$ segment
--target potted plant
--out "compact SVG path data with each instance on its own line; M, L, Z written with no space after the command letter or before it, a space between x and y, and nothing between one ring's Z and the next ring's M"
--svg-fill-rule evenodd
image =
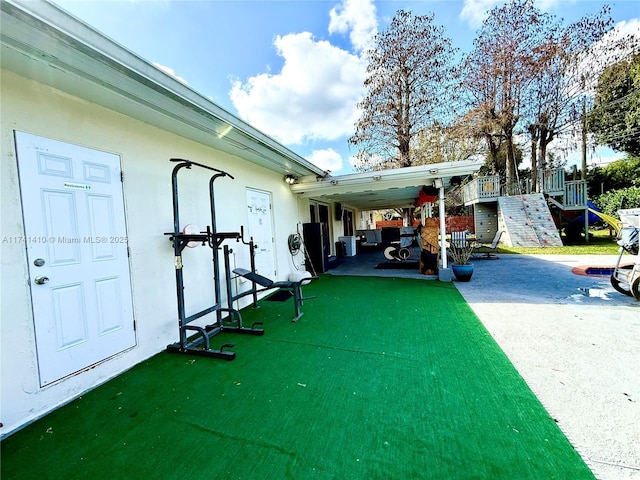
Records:
M466 282L470 280L473 273L473 264L469 262L469 261L473 254L474 248L473 243L456 244L458 243L451 243L448 252L452 260L452 271L458 281Z

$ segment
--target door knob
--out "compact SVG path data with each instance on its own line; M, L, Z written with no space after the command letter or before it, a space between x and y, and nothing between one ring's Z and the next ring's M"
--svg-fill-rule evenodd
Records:
M35 284L39 285L43 285L49 282L49 278L45 276L37 276L34 280Z

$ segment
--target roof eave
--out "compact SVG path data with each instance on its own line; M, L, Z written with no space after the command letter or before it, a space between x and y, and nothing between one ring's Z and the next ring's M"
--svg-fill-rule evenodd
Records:
M236 117L196 91L100 33L88 25L49 2L34 2L30 0L2 0L1 5L1 19L2 67L75 96L193 140L237 156L282 174L322 176L327 173L272 138Z

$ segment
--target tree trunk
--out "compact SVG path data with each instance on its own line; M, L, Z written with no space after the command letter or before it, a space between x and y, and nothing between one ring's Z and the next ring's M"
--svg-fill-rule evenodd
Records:
M581 141L581 164L582 168L581 177L582 180L586 180L587 164L587 137L586 114L586 99L583 99L582 110L582 128Z
M406 167L411 166L412 162L410 156L410 137L404 129L400 129L398 136L398 146L400 157L400 167Z
M505 131L507 151L506 160L506 167L505 171L506 175L507 190L508 194L513 194L515 191L515 168L516 164L515 157L512 132Z
M539 145L538 152L540 169L544 169L546 166L546 154L549 143L553 140L554 136L552 132L545 128L543 128L540 133L539 140L538 139ZM543 190L543 188L540 189Z
M530 125L528 129L530 134L531 140L531 184L532 192L540 193L538 186L538 174L537 170L538 166L537 157L538 130L538 127L534 125Z
M489 133L485 134L490 156L490 161L492 168L492 173L496 175L499 171L499 161L498 157L499 151L499 145L495 145L494 136Z

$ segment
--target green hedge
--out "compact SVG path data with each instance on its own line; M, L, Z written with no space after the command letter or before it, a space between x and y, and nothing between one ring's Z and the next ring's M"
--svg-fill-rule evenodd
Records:
M593 203L596 205L605 213L618 218L617 211L621 209L640 208L640 187L631 187L622 189L613 190L598 196L593 199Z

